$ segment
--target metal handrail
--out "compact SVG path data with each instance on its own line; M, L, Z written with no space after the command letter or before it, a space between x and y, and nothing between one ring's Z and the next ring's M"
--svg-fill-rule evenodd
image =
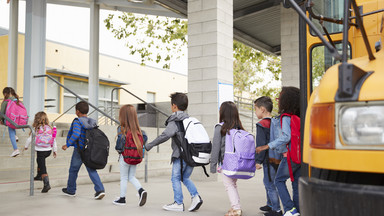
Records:
M148 103L136 95L132 93L126 89L122 87L115 87L117 88L113 88L111 92L111 116L113 116L113 92L118 89L124 90L125 91L134 97L142 102L146 105L150 105L149 106L157 111L167 117L169 117L169 115L164 112L156 107L149 103Z
M57 117L57 118L52 121L52 126L53 124L54 123L60 118L68 112L74 107L77 105L75 104L73 105L68 109Z
M19 125L12 120L4 114L0 112L0 116L4 119L9 122L18 129L29 128L31 131L32 138L31 149L31 156L30 175L30 196L33 196L34 194L34 170L35 152L35 131L34 131L32 126L30 125Z
M50 79L58 85L60 86L72 94L76 97L83 101L87 102L89 105L90 106L96 110L101 113L105 116L109 118L113 121L120 125L120 122L109 115L103 111L102 112L99 108L92 104L87 101L80 96L73 92L73 91L66 87L58 81L50 76L51 75L44 74L46 75L35 75L34 78L39 78L46 77Z
M246 118L251 118L251 125L252 123L251 128L253 134L254 128L254 109L253 100L247 98L243 98L239 96L235 96L233 97L238 99L237 101L235 100L234 102L237 106L239 110L239 113L240 111L240 104L243 105L249 105L251 106L251 110L252 116L250 117L246 115L243 114L243 116L248 117ZM251 103L247 103L239 100L243 99L247 100L252 101ZM242 115L240 113L238 114Z

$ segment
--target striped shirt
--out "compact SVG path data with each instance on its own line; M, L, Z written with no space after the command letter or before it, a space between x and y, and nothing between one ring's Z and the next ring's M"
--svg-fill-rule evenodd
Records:
M85 129L86 128L82 127L82 124L78 118L75 118L71 125L70 129L68 133L66 143L67 147L74 146L72 147L77 148L79 145L81 149L82 149L84 145L86 136Z

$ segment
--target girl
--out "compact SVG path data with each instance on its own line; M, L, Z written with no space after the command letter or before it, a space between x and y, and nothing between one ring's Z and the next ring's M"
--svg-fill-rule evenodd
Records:
M226 134L229 134L230 129L236 128L244 130L241 122L239 118L239 114L236 106L232 101L227 101L222 103L220 107L219 114L219 121L222 123L215 126L213 141L212 144L211 160L211 164L210 169L211 173L221 172L220 164L222 164L224 158L225 146L225 142ZM242 214L239 195L237 189L237 184L236 186L237 179L231 178L223 174L223 182L229 198L231 205L231 209L224 216L241 216ZM219 166L217 169L217 164Z
M286 144L291 142L291 130L290 123L291 117L285 115L282 119L282 132L279 137L266 145L256 148L257 153L267 149L274 149L278 152L283 154L283 158L281 161L276 173L275 180L275 185L278 191L279 196L284 208L285 213L284 216L296 216L300 215L299 210L298 180L300 176L300 169L301 165L291 162L293 174L295 180L292 182L293 196L293 201L292 201L286 186L286 180L290 178L287 160L287 150ZM288 113L288 114L300 116L300 90L295 87L283 87L278 101L279 114Z
M9 102L4 100L8 99L14 101L16 101L17 105L19 102L19 97L16 93L14 89L10 87L5 87L3 90L4 101L2 102L0 112L4 114L6 113L6 108ZM10 127L8 127L8 129L10 140L14 150L10 156L13 157L19 156L20 152L18 148L17 145L16 129L14 129ZM4 120L1 116L0 119L0 124L5 124Z
M53 156L55 159L57 154L56 135L56 128L52 128L49 124L48 118L45 112L38 112L35 116L34 121L32 125L34 129L36 134L35 141L35 149L37 153L37 157L36 159L38 166L37 171L37 175L34 180L43 180L43 184L44 184L43 188L41 192L44 193L48 192L51 189L47 172L45 159L50 155L53 148ZM27 140L25 146L25 150L27 150L32 140L32 135Z
M125 198L127 186L127 182L130 181L135 187L139 194L139 206L143 206L146 202L147 197L147 193L142 187L140 183L135 176L137 164L140 163L143 156L143 135L139 125L136 111L133 105L125 105L120 108L119 116L119 120L121 125L118 129L118 137L117 142L121 142L122 139L126 139L125 149L119 158L120 168L120 197L113 202L114 204L119 205L125 205L126 203ZM136 155L133 158L132 155Z

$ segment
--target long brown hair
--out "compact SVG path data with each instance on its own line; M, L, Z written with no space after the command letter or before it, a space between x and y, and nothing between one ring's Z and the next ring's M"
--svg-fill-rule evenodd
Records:
M35 131L39 130L40 127L45 127L43 126L47 125L51 127L49 124L49 120L46 113L42 111L37 113L36 112L34 119L33 125L32 125L35 130Z
M125 136L129 130L132 134L134 142L137 148L137 150L140 156L143 157L143 144L139 138L139 133L142 137L142 133L140 128L136 110L134 106L127 104L128 105L123 105L120 109L119 115L119 119L121 127L121 134L125 134Z
M17 100L17 102L15 103L19 104L19 97L15 91L12 87L5 87L3 90L4 99L8 99L10 96L14 96Z
M219 121L223 123L221 130L221 135L224 136L227 132L229 135L229 131L234 128L236 128L244 130L244 129L240 120L239 115L238 109L234 103L230 101L226 101L225 103L224 101L220 107L219 114Z

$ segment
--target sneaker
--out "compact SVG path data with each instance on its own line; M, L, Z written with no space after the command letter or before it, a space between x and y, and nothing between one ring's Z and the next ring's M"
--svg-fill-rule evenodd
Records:
M177 204L176 201L175 202L170 204L166 205L163 206L163 209L169 211L184 211L184 206L183 202L182 204Z
M272 211L272 208L270 206L266 205L259 208L261 211L266 211L267 212Z
M145 205L147 198L147 192L145 190L141 189L139 192L139 198L140 196L139 200L139 204L137 205L141 206Z
M15 135L15 139L17 143L19 140L18 136Z
M282 214L283 216L282 211L274 211L272 210L264 214L266 216L282 216Z
M118 205L126 205L125 197L118 197L117 199L113 201L113 204Z
M98 191L100 192L96 192L94 196L94 199L99 200L100 200L105 196L105 192L103 191Z
M19 155L20 153L20 152L17 148L16 151L15 149L11 155L10 154L11 157L15 157Z
M67 190L67 188L62 188L62 192L66 195L71 197L75 197L75 193L72 193Z
M300 214L296 208L294 206L293 208L285 213L284 216L300 216Z
M193 198L192 196L191 205L188 210L189 211L194 211L199 209L203 202L203 201L199 195L195 195Z

